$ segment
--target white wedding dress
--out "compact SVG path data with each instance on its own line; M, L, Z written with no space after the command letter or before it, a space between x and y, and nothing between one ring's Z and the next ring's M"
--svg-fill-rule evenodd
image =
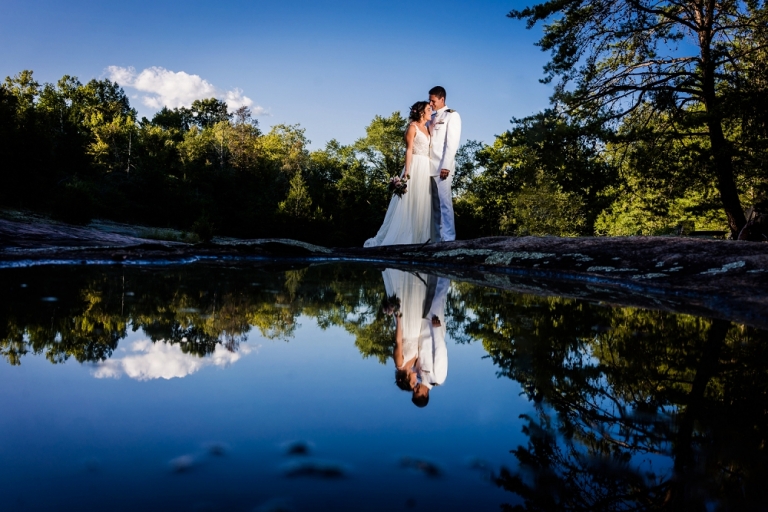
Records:
M386 245L414 244L425 243L430 239L431 231L430 161L429 156L430 137L417 128L413 142L411 167L408 172L409 176L406 193L401 197L393 194L382 225L375 237L369 239L364 243L364 247L374 247Z

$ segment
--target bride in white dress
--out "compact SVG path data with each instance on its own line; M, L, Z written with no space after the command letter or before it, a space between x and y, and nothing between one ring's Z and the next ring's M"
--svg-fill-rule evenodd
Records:
M363 247L375 247L385 245L414 244L425 243L430 239L431 233L430 161L429 156L430 134L425 123L431 119L432 110L427 102L421 101L414 104L411 108L409 117L411 121L405 135L406 146L405 165L401 176L408 176L406 193L399 197L394 193L382 225L375 237L366 241Z

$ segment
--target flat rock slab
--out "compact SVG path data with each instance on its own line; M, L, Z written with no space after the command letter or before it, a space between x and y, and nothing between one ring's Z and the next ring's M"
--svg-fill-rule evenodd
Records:
M493 237L420 246L383 247L372 249L345 249L347 257L358 255L363 259L399 265L408 264L439 269L438 273L453 272L458 278L500 288L538 295L555 295L726 319L768 329L768 244L763 243L671 237L598 237L570 238L548 237Z
M669 237L598 237L570 238L548 237L493 237L420 246L394 246L371 249L344 249L345 254L369 258L376 256L381 260L416 261L442 266L457 266L498 273L525 273L542 277L564 278L566 273L569 279L622 282L638 288L659 287L682 287L711 291L718 291L742 286L750 289L756 294L768 294L768 244L761 243Z
M191 244L150 240L118 233L51 222L25 222L0 219L0 268L53 264L101 263L106 264L178 264L204 261L210 264L288 261L361 261L401 268L414 268L501 288L539 295L560 295L619 304L634 305L729 319L768 329L768 244L762 243L670 237L572 238L546 237L496 237L423 245L370 248L328 248L286 239L245 240L218 238L207 244Z

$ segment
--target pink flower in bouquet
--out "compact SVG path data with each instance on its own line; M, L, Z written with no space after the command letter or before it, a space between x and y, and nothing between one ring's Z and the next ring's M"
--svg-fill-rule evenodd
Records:
M399 197L400 197L407 192L407 185L408 177L406 176L402 178L399 176L395 176L390 179L388 189Z

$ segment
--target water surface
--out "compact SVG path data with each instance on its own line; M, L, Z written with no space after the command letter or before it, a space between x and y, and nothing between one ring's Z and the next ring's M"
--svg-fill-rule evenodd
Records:
M762 509L764 502L767 393L765 332L724 321L491 289L417 272L345 264L287 268L110 268L64 267L2 270L3 305L0 311L0 411L0 500L11 510L407 510L431 507L441 510L499 510L500 506L537 510ZM418 384L417 394L395 369L415 354L418 358L406 378Z

